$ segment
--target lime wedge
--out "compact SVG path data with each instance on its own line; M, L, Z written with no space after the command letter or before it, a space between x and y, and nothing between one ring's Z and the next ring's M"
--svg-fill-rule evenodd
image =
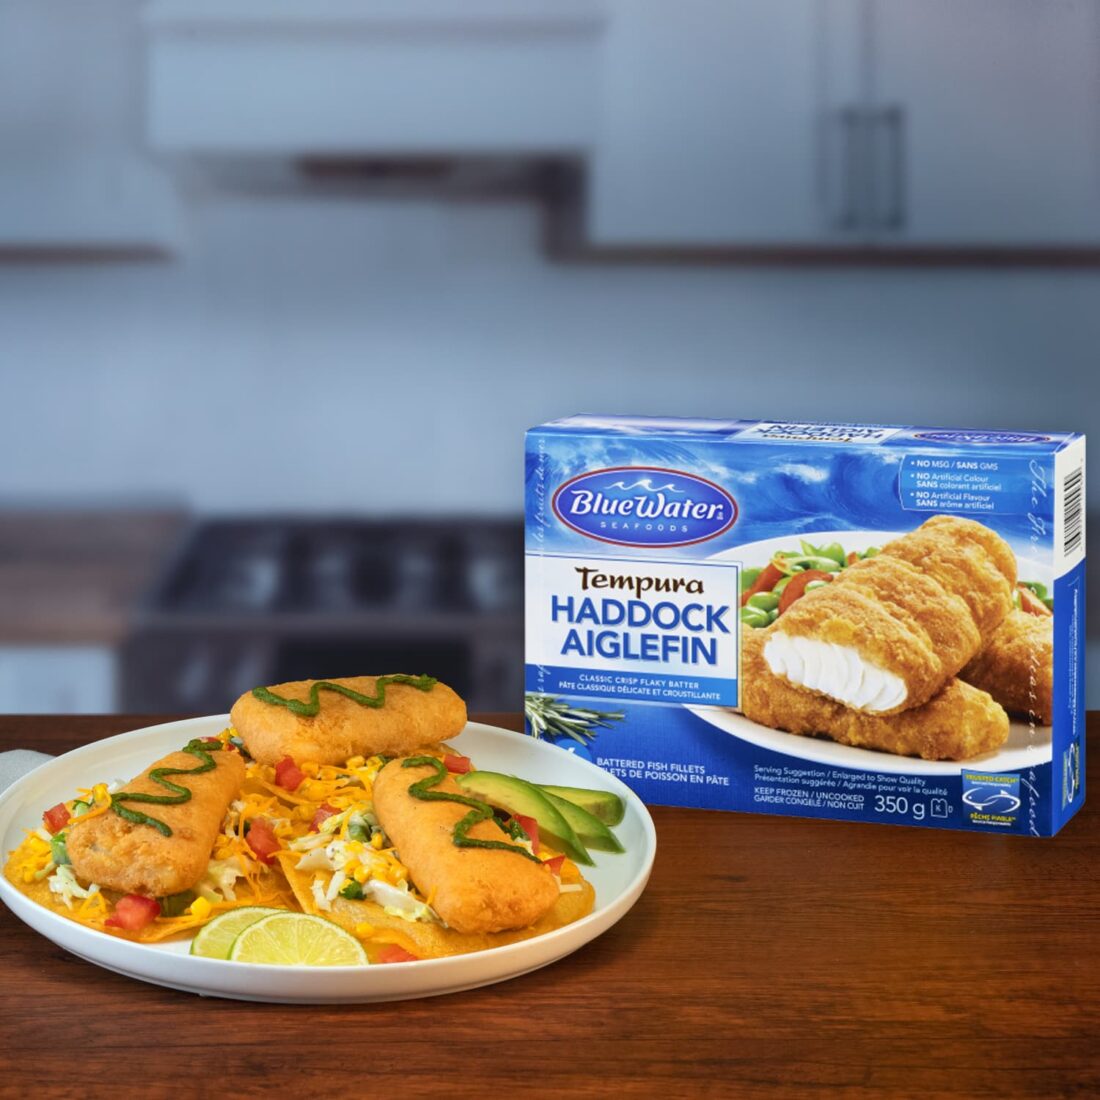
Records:
M247 906L230 910L216 917L201 928L191 943L190 954L208 958L227 959L233 943L244 928L266 917L284 911L274 908L255 906Z
M284 911L267 916L244 928L234 942L228 956L229 960L272 965L295 966L331 966L366 965L368 960L361 943L353 936L337 925L319 916Z

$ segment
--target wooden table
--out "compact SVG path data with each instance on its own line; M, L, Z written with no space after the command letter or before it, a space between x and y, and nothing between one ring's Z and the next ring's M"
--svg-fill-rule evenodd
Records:
M502 984L441 998L381 1005L300 1007L207 1000L118 977L57 949L0 908L0 1094L7 1096L85 1095L280 1096L656 1096L1047 1097L1100 1095L1100 808L1085 806L1057 839L1046 840L655 807L659 852L649 888L630 914L598 940L550 968ZM157 719L122 717L0 718L0 749L29 746L56 753ZM1090 780L1100 780L1100 715L1092 714ZM488 715L483 720L518 728L518 716Z

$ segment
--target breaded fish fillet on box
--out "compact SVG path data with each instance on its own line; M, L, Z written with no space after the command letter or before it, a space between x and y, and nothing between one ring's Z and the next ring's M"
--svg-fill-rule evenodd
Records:
M968 683L987 692L1007 710L1031 718L1040 725L1050 725L1053 708L1053 617L1032 614L1016 609L1008 616L979 655L962 670L960 677Z
M74 871L81 879L127 894L161 898L189 889L202 878L229 805L238 794L245 775L245 763L237 751L211 749L208 754L215 766L205 772L196 771L202 762L194 754L182 751L167 755L115 793L114 799L124 810L146 815L168 830L167 834L155 824L130 821L113 810L84 821L76 817L69 828L66 848ZM169 782L190 791L190 798L174 805L127 799L127 795L147 795L156 798L173 797L168 788L152 776L160 770Z
M1012 608L1012 595L1016 579L1014 555L997 535L971 520L936 516L915 531L887 545L879 555L846 567L833 582L805 594L768 629L763 655L769 669L776 676L859 711L880 715L896 714L926 703L977 655Z
M914 531L887 544L882 551L882 556L897 558L907 562L925 575L935 578L947 592L960 596L966 601L973 620L985 644L1011 611L1017 578L1017 563L1011 548L995 531L975 520L949 515L938 515L932 517Z
M232 723L251 755L262 763L275 764L289 755L294 761L337 765L356 755L404 755L420 747L438 743L459 734L467 722L465 703L452 689L430 677L390 675L288 682L242 694L231 710Z
M797 687L771 672L764 657L764 631L749 631L743 642L741 710L747 718L766 726L799 735L824 736L842 744L931 760L967 760L999 748L1008 739L1009 721L1004 709L987 693L953 678L930 701L893 716L878 716L860 712Z
M470 812L470 800L448 775L432 785L432 793L459 797L465 801L425 800L410 789L438 773L430 764L407 765L407 760L390 761L374 779L374 806L380 824L421 892L433 899L431 905L448 926L461 933L491 933L530 926L551 910L559 896L559 886L551 872L501 829L494 819L479 821L468 830L468 846L461 846L455 828Z

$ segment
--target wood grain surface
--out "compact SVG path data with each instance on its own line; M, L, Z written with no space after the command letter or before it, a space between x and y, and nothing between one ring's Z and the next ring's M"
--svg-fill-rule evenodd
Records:
M0 643L21 645L56 644L117 645L125 636L142 595L185 530L189 519L185 511L165 508L158 510L13 511L0 509Z
M502 984L446 997L390 1004L330 1007L259 1005L201 998L128 980L64 953L0 908L0 1094L7 1096L434 1096L1049 1097L1100 1095L1100 813L1087 805L1056 839L1038 839L654 807L659 846L651 884L634 909L605 935L554 966ZM116 717L0 718L0 748L31 747L55 753L163 718ZM1089 723L1092 754L1100 756L1100 714ZM518 729L518 716L486 715L480 719Z

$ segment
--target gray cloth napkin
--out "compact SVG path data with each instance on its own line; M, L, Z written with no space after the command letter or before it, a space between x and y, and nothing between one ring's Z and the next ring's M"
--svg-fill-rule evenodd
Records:
M46 761L53 759L50 755L31 750L17 749L0 753L0 792Z

